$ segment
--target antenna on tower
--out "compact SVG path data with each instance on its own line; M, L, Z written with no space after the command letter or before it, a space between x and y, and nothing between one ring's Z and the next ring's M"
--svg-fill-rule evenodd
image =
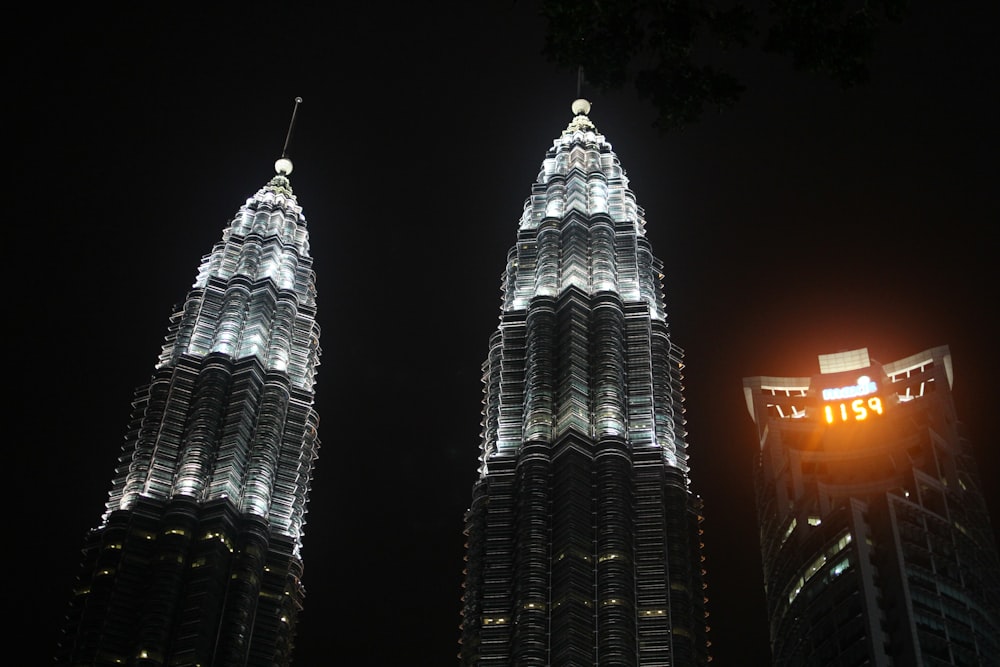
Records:
M287 157L287 152L291 139L298 107L303 101L301 97L296 97L294 101L295 102L286 138L282 152L281 157Z
M286 176L292 172L292 163L287 155L288 147L290 143L294 127L295 120L298 107L303 101L301 97L296 97L291 119L282 152L280 157L275 163L275 170L280 175Z
M576 98L572 105L572 112L577 116L589 114L591 106L589 101L581 97L582 93L582 85L584 77L583 71L583 67L579 65L578 69ZM589 125L589 120L587 122Z

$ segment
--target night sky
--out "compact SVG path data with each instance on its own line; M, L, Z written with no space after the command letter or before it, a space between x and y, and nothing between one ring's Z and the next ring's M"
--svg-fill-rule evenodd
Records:
M499 315L500 277L525 199L548 147L570 120L577 73L556 69L541 56L544 28L532 2L366 4L334 11L282 3L244 3L227 12L212 7L112 10L84 2L55 11L39 2L7 10L4 41L7 296L5 306L7 479L6 600L11 641L47 662L78 566L83 534L99 521L129 417L132 391L150 377L174 303L182 302L200 263L242 203L273 176L296 96L303 97L291 143L292 184L309 224L318 288L323 353L317 388L321 441L304 540L306 606L300 622L296 665L456 665L463 558L463 521L478 463L482 362ZM904 23L884 32L869 85L846 92L751 49L727 60L749 88L737 108L665 136L651 127L653 112L627 88L615 94L581 91L594 102L590 118L616 149L646 216L653 251L665 264L664 286L673 339L683 349L693 489L704 498L709 607L715 666L767 666L768 644L752 486L755 434L743 398L742 377L817 373L816 354L863 347L884 363L945 343L953 350L956 400L986 480L1000 476L990 379L996 377L998 173L996 3L917 3ZM988 484L990 508L1000 527L1000 490Z

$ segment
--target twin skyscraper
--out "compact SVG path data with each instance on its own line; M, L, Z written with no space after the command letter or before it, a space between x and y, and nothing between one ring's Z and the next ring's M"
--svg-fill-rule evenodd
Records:
M518 224L502 283L500 319L483 364L484 404L478 471L465 521L467 549L458 662L465 667L554 666L705 667L711 660L699 498L691 490L683 400L683 352L671 339L662 287L663 268L646 239L644 218L616 152L590 119L590 103L576 100L570 122L545 155ZM65 665L268 667L292 664L297 617L303 605L302 529L319 442L314 390L320 352L315 283L306 220L290 186L291 162L282 158L272 179L244 204L202 263L184 304L171 316L167 339L148 384L139 388L104 515L85 539L83 565L56 661ZM982 497L959 438L935 423L904 433L913 441L861 482L833 487L824 474L850 475L851 449L818 454L799 442L790 454L771 442L778 431L764 428L770 418L802 417L785 431L860 433L854 423L821 425L827 407L819 396L824 384L770 378L747 384L748 404L761 432L760 488L774 495L760 506L770 608L790 619L771 624L782 665L988 665L998 652L996 576L978 579L992 590L971 590L956 550L976 556L978 567L997 567L985 512L948 513L949 504ZM904 530L878 529L863 535L832 526L837 517L866 516L866 497L909 494L909 484L921 504ZM883 582L890 577L899 585L839 608L851 629L818 653L824 626L819 601L859 599L844 582ZM916 544L920 530L951 535L909 552L920 563L886 557L878 542L900 534ZM898 393L876 393L887 416L907 408ZM879 514L908 512L915 500L877 505ZM920 474L907 473L906 451L921 458ZM897 364L875 369L899 376L916 368ZM939 601L940 614L906 614ZM885 601L904 610L892 616L879 606ZM905 636L890 623L912 624ZM881 442L897 437L883 425ZM932 623L936 640L921 640ZM951 364L940 350L932 360Z

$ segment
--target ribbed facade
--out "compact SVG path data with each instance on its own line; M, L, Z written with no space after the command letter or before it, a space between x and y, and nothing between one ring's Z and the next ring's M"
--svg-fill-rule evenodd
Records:
M871 360L866 349L820 356L821 373L811 377L754 377L743 380L748 408L756 423L761 447L756 469L757 502L774 667L891 667L994 666L1000 663L1000 560L971 450L951 399L952 361L949 349L943 345L888 364Z
M525 207L502 281L502 312L483 367L484 409L479 476L466 517L467 565L463 600L460 657L462 665L640 665L647 667L702 665L709 661L700 535L700 500L689 490L687 445L682 403L682 351L670 341L663 300L661 262L654 257L644 231L645 221L616 154L588 117L589 103L574 103L575 117L547 154Z
M311 476L319 447L313 387L320 354L315 287L306 221L289 184L290 161L277 162L278 174L245 203L202 264L182 307L171 316L165 343L149 384L136 390L131 420L102 520L85 538L83 567L73 595L56 663L70 665L271 666L290 664L297 617L303 602L301 545Z

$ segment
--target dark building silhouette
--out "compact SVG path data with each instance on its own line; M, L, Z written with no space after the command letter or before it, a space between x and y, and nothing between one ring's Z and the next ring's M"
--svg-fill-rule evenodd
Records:
M744 379L747 405L757 427L760 449L756 470L757 504L774 667L1000 665L1000 563L973 456L954 408L951 392L953 373L950 351L944 345L884 365L870 358L866 349L820 355L820 373L811 377L754 377Z
M588 117L590 103L577 99L572 120L547 153L524 209L502 281L502 312L483 367L484 413L479 474L466 518L467 563L462 612L460 660L463 665L625 665L662 666L703 665L709 660L700 540L700 500L691 492L682 402L682 351L671 342L663 300L661 262L654 257L645 234L645 221L616 154Z
M56 663L70 665L270 666L290 664L298 615L303 602L301 543L312 470L319 446L313 385L320 354L313 272L306 221L289 184L291 162L284 157L275 164L277 174L243 206L202 263L184 304L171 316L166 339L149 384L136 390L126 441L113 476L106 512L84 541L82 570L74 589Z

